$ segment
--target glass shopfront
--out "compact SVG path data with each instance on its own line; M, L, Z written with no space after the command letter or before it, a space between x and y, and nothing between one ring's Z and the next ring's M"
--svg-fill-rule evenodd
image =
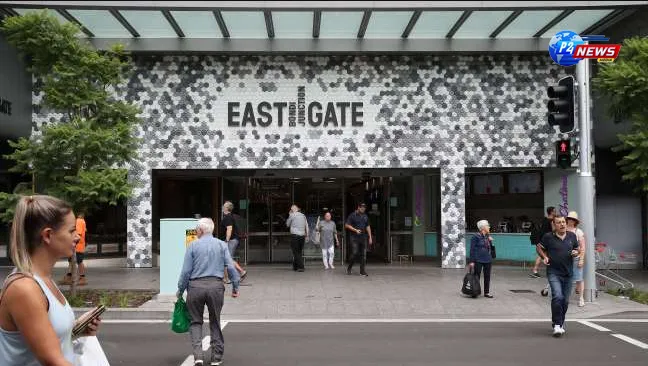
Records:
M306 216L312 233L318 219L323 220L325 212L331 212L338 231L341 246L335 250L335 262L344 262L351 254L344 226L347 216L356 209L358 202L366 203L372 231L374 244L367 254L368 261L386 263L396 260L399 255L415 255L415 230L422 231L435 228L432 217L438 218L438 212L426 216L425 226L417 222L415 213L416 199L423 200L428 198L416 197L414 184L415 178L412 172L389 170L359 171L340 170L282 171L230 171L191 172L183 171L184 187L192 187L191 191L162 197L154 192L153 210L156 214L156 221L163 218L208 216L214 218L218 228L223 201L231 201L234 205L233 213L239 228L241 241L235 258L243 263L288 263L293 260L290 245L291 236L286 223L291 205L296 203ZM303 254L306 261L321 261L322 255L321 248L314 243L312 234L306 241ZM178 180L173 170L155 173L156 186L166 186ZM426 204L425 209L429 211L438 209L438 205ZM425 245L421 234L421 249ZM429 183L431 178L427 177L424 182ZM435 183L438 189L438 174Z

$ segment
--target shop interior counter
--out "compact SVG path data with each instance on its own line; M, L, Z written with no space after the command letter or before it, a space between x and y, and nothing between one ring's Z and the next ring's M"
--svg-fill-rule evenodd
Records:
M530 233L490 233L497 252L497 257L496 261L500 260L517 261L534 261L536 257L536 252L535 247L530 244ZM437 249L437 232L425 232L426 256L431 257L438 257ZM472 237L478 233L473 232L469 232L465 234L466 250L466 255L469 256L470 250L470 242Z

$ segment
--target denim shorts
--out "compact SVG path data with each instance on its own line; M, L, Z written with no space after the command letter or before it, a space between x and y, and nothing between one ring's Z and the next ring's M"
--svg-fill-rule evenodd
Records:
M573 264L573 277L572 279L574 282L583 281L583 272L584 266L583 268L579 268L578 265L578 260L575 260Z

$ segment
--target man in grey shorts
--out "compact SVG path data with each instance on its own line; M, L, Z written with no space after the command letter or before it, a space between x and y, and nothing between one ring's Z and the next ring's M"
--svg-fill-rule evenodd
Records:
M239 244L239 233L237 225L232 213L234 206L232 202L226 201L222 208L223 216L220 225L220 239L227 243L231 258L234 258L236 250ZM243 269L237 261L233 261L236 269L239 273L242 281L247 275L247 271Z
M224 352L224 341L220 321L224 298L225 286L223 282L224 271L226 267L233 285L232 292L232 297L238 297L240 276L234 268L234 264L225 243L213 236L214 222L208 218L201 218L198 223L197 230L198 239L190 243L185 253L184 261L178 284L177 298L182 297L185 290L187 290L187 305L191 319L190 336L194 359L194 365L203 366L202 334L204 307L207 306L209 316L211 336L211 366L221 365Z

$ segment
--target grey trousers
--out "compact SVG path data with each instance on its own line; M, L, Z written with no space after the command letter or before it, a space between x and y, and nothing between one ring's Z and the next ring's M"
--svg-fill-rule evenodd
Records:
M190 335L194 358L196 360L203 360L202 340L203 336L202 333L204 309L205 305L207 305L209 316L211 336L211 355L212 361L221 360L224 352L224 341L220 323L221 312L224 301L225 286L222 280L216 277L208 277L204 278L192 280L188 284L187 305L191 319Z

